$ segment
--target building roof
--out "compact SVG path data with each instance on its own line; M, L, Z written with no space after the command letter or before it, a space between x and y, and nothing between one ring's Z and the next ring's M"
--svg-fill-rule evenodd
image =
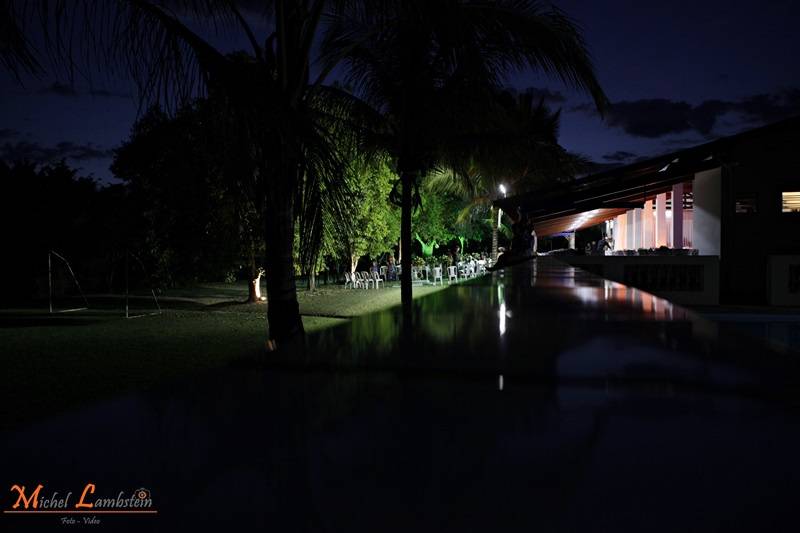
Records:
M690 180L695 173L717 167L730 162L733 157L731 149L745 142L783 133L800 131L800 116L719 139L697 146L680 150L628 165L597 173L568 183L536 189L522 194L497 200L493 204L508 212L521 211L533 216L537 234L544 236L585 228L613 218L652 199L657 195L671 190L673 185Z

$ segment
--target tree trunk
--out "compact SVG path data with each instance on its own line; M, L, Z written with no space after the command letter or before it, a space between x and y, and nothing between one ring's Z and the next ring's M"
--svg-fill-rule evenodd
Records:
M309 272L308 283L308 290L313 292L316 288L316 276L315 269L313 269Z
M251 246L250 263L250 273L248 287L248 303L258 303L261 299L260 282L263 271L256 266L254 251Z
M294 337L302 336L304 332L298 305L294 272L293 244L294 238L294 223L292 197L293 184L291 179L287 179L282 183L276 183L269 192L265 219L265 243L266 283L268 307L267 312L270 344L271 348Z
M261 301L260 281L261 277L260 271L255 278L251 278L248 283L249 287L248 294L248 303L256 303Z
M403 312L404 324L406 327L410 327L412 319L412 283L411 276L412 260L410 251L412 247L411 241L412 237L411 232L412 206L412 192L414 179L414 175L408 170L401 171L402 196L401 209L401 265L402 269L401 274L401 300Z
M498 244L499 222L499 215L495 217L495 209L497 209L493 206L491 207L492 227L492 238L491 257L493 262L497 260L498 250Z

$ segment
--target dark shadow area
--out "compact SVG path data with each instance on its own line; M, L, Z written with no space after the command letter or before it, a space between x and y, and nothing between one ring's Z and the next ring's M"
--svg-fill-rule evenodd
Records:
M9 478L30 484L46 479L47 488L78 491L89 478L103 494L145 488L151 492L157 517L105 517L105 526L116 531L171 531L184 528L298 531L600 531L748 531L780 528L795 517L792 486L800 483L797 364L758 345L718 333L714 324L666 301L551 260L539 260L465 283L415 301L414 337L401 339L400 308L374 313L308 336L305 346L291 353L241 355L224 368L215 368L3 432L0 466ZM8 522L12 531L30 523L18 516ZM56 525L46 517L37 517L42 525Z

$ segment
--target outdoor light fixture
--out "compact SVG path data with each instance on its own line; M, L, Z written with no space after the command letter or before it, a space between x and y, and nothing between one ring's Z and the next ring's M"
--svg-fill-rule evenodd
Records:
M502 214L502 209L498 207L497 227L499 228L501 226ZM505 199L507 191L507 190L504 184L500 184L498 188L501 194L502 194Z
M589 220L596 216L600 213L600 209L596 209L586 212L580 213L578 217L572 224L569 229L569 231L574 231L580 228L585 223Z

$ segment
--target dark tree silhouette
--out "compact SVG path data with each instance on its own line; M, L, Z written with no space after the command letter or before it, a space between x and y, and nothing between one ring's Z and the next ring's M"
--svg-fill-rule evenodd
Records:
M348 231L346 180L341 179L345 162L336 148L336 138L356 133L350 117L359 116L357 99L342 91L323 84L325 76L310 80L313 45L326 4L325 0L303 1L281 0L267 1L245 12L239 2L220 0L108 0L61 0L18 3L7 0L15 25L22 32L41 23L41 47L48 52L49 63L69 79L86 78L98 70L135 81L143 103L160 102L171 110L204 93L220 104L220 130L242 148L234 155L248 161L237 178L249 193L264 222L262 233L265 244L269 331L271 340L283 342L303 333L295 289L293 247L295 221L300 220L301 260L306 265L314 264L321 240L321 209L337 214L337 231ZM225 55L200 34L205 31L210 37L221 31L238 32L250 46L249 52ZM248 21L256 17L272 29L259 39ZM32 48L21 45L11 66L17 68Z
M133 126L130 139L114 151L114 161L111 168L115 176L125 182L129 203L142 213L142 231L148 244L139 254L154 256L148 258L157 269L153 272L163 284L184 283L202 280L218 280L246 265L250 279L255 279L260 267L263 241L258 230L260 226L249 198L240 191L237 180L227 179L226 174L231 148L214 127L214 106L204 100L199 100L191 105L183 107L171 118L158 107L151 108ZM255 301L255 288L251 287L250 300Z
M494 96L507 75L516 70L530 67L538 69L590 94L600 110L606 108L607 100L596 79L593 67L579 29L568 17L548 4L522 0L500 0L492 2L464 0L378 0L373 2L351 2L330 21L323 44L324 57L329 67L343 61L352 84L360 95L384 115L388 124L387 133L375 139L396 157L400 178L397 189L401 207L402 297L405 320L411 321L411 212L418 199L417 188L421 177L442 162L442 150L467 135L478 133L491 120Z
M395 155L400 176L396 191L402 207L401 238L403 253L402 297L408 325L411 307L411 211L420 177L441 160L440 147L455 135L478 131L491 110L492 95L509 72L532 66L590 93L601 110L606 103L578 28L561 12L538 2L522 0L377 0L373 1L267 0L246 12L235 0L63 0L19 2L4 0L19 36L34 24L42 24L41 43L51 63L71 79L100 71L132 79L138 84L142 101L163 101L168 109L206 92L219 102L226 118L220 127L244 149L252 172L237 177L252 194L257 209L263 214L270 339L281 342L303 333L296 295L292 249L295 221L299 220L303 264L314 264L321 239L322 209L338 214L338 230L347 231L347 182L341 178L345 164L334 140L343 135L358 135L373 117L353 96L323 83L342 60L358 93L387 119L383 128L373 127L375 141ZM210 35L220 31L238 32L251 47L247 53L225 55L201 35L205 30ZM35 68L35 59L26 43L12 38L11 69ZM321 74L313 80L310 75L315 38L324 20L326 28ZM271 30L259 39L248 21L258 16Z
M581 169L583 158L569 153L557 143L560 124L560 111L552 112L532 90L520 93L502 91L498 93L493 121L478 135L479 139L470 139L462 146L454 145L455 154L450 155L451 166L441 165L431 175L429 186L435 189L457 194L467 199L468 203L458 215L459 222L465 222L478 210L489 210L488 221L492 229L492 257L496 259L500 224L498 213L492 204L501 194L499 190L501 184L516 195L544 185L571 180Z

